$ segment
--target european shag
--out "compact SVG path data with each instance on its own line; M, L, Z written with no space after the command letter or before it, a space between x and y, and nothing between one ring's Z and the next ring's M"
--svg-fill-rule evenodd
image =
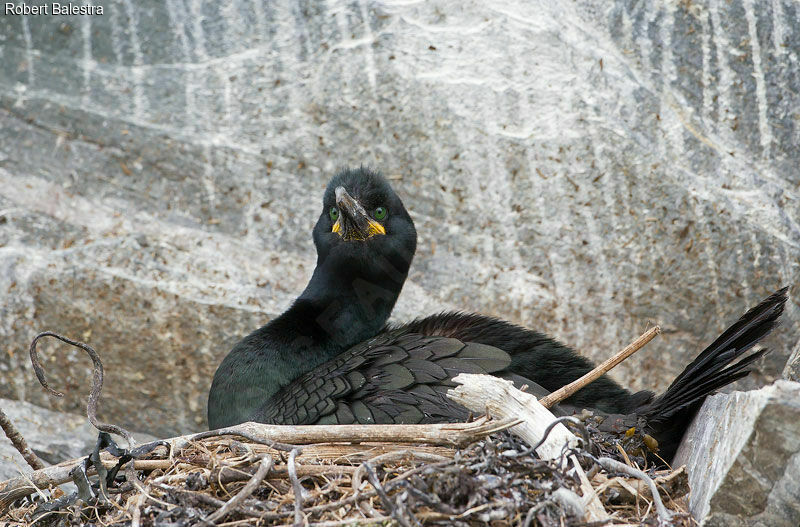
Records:
M208 425L213 429L249 421L278 424L423 423L462 421L469 412L444 395L453 384L451 378L462 372L493 374L551 392L587 373L594 365L571 349L544 334L491 317L455 312L437 314L400 326L385 326L406 278L416 247L416 229L400 198L380 174L364 168L339 172L330 182L324 194L322 211L312 233L318 258L310 283L287 311L239 341L216 370L208 400ZM698 356L659 397L649 391L629 392L605 375L563 402L562 408L589 408L607 414L619 414L613 421L626 427L636 423L659 442L661 458L671 460L686 426L707 394L750 373L746 368L765 352L759 350L732 364L775 327L783 308L787 292L784 288L749 311Z

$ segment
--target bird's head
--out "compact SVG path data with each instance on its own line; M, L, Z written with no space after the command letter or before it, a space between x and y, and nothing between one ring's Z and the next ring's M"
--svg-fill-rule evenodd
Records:
M318 255L318 265L334 266L343 271L347 269L357 273L365 269L377 271L389 264L396 273L400 273L404 281L416 248L416 231L412 220L399 197L381 174L363 167L357 169L345 169L336 174L328 185L323 198L323 208L313 233L314 241Z

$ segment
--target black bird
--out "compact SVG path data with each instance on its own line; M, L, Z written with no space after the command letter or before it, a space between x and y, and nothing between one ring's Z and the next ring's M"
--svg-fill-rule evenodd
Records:
M459 421L468 417L468 411L445 396L454 376L462 372L489 373L551 392L587 373L594 365L566 346L541 333L497 319L476 314L442 313L395 327L385 325L405 281L416 246L416 229L402 202L382 175L363 168L338 172L324 193L323 208L312 234L318 255L317 266L307 287L287 311L241 340L225 358L213 378L208 404L209 427L218 428L248 421L280 424L425 423ZM670 461L686 427L707 394L750 373L746 368L765 352L759 350L732 364L777 325L788 291L783 288L749 311L698 356L659 397L648 391L630 393L605 375L565 401L560 412L586 407L615 417L607 421L625 427L636 423L659 442L661 457Z

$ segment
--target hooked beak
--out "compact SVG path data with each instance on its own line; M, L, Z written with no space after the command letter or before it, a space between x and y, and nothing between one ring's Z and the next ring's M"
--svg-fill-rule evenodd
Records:
M335 189L336 205L340 212L339 217L332 227L332 232L336 233L345 240L363 241L370 238L376 234L385 235L386 231L382 224L369 217L362 205L348 194L344 187L340 186Z

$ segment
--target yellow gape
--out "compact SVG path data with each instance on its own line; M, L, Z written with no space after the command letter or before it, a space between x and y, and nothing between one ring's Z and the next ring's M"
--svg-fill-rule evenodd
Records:
M338 234L346 240L362 241L368 239L377 234L386 235L386 230L382 224L373 219L369 219L368 221L366 233L362 233L355 229L349 229L346 233L342 234L341 217L332 225L332 232Z

